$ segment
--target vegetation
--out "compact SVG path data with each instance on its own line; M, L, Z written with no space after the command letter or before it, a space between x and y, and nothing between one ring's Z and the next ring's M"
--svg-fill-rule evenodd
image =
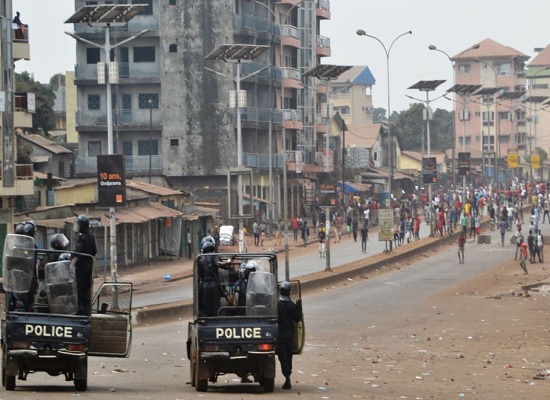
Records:
M15 84L16 92L21 93L35 93L36 110L32 117L33 121L33 128L29 130L32 133L36 133L48 137L49 131L55 129L55 120L53 108L55 100L55 94L50 84L46 85L34 80L34 79L27 71L20 74L16 73L15 76ZM55 76L51 78L57 83L58 81Z

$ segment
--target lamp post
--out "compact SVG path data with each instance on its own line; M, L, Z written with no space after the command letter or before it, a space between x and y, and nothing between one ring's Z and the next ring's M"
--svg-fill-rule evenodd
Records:
M388 117L388 164L389 170L388 193L389 197L387 205L391 206L393 173L392 152L391 121L390 122L391 115L390 86L390 55L393 46L398 39L408 34L412 34L412 29L395 37L388 48L385 45L380 39L372 35L367 34L364 30L360 29L356 31L356 35L369 37L379 42L383 48L386 55L386 65L387 87L387 95ZM390 250L391 248L391 241L390 243Z
M453 102L453 108L455 115L453 115L453 123L452 128L453 132L452 143L452 179L453 187L456 191L456 167L455 163L456 155L455 148L456 150L456 139L457 135L456 130L456 108ZM434 45L428 45L429 50L430 50L439 52L446 56L451 64L453 72L453 88L456 83L455 64L449 55L449 54L444 51L439 49ZM457 58L467 51L479 48L480 44L476 44L471 47L463 51L457 55ZM463 148L463 152L465 151Z
M152 99L149 99L148 102L150 114L149 135L149 183L151 183L152 169Z
M105 29L105 41L104 46L83 38L71 32L64 32L68 35L79 41L104 50L105 63L109 63L111 50L127 43L141 36L150 30L146 29L114 45L110 45L110 27L123 26L130 20L142 11L147 5L142 4L138 5L110 5L96 6L91 9L81 8L64 23L86 23L94 27L99 27ZM101 74L105 75L106 93L107 133L108 151L108 155L113 155L114 151L112 117L111 79L118 79L118 75L111 77L111 69L109 69L109 74L105 74L105 70L102 71L98 69L98 79ZM110 260L111 278L116 283L118 271L116 229L116 212L115 207L110 207L109 211L110 227L109 231L110 235Z
M426 111L425 115L426 123L427 149L427 155L429 159L431 155L430 153L431 151L430 138L431 137L430 130L430 124L431 114L429 94L430 91L434 91L438 86L445 82L445 80L433 80L429 81L420 81L408 88L409 89L416 89L421 91L426 92ZM434 222L432 206L432 184L437 182L423 182L428 184L429 194L430 229L430 236L433 236L434 232L433 231Z

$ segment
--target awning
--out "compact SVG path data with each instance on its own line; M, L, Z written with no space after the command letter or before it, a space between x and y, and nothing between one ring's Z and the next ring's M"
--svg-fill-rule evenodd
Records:
M253 196L254 205L258 205L259 203L270 204L271 204L271 201L264 199L259 197ZM243 193L243 204L245 204L245 205L250 203L250 194L246 193Z
M168 207L156 202L152 202L147 205L132 207L117 207L115 211L116 223L119 224L124 223L128 224L135 223L141 223L163 218L173 218L184 217L184 214L180 211ZM109 225L109 214L107 210L90 210L87 214L83 209L77 212L80 213L84 213L91 219L100 219L102 225ZM76 217L66 218L66 222L73 222Z
M347 182L345 184L345 192L348 193L352 193L356 194L361 193L365 193L369 191L370 187L369 185L363 183ZM342 188L342 181L338 181L337 183L340 188Z

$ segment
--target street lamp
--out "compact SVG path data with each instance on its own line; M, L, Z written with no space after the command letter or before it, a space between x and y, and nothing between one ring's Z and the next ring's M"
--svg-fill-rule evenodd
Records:
M432 80L430 81L420 81L408 88L409 89L416 89L421 91L426 92L426 111L425 115L426 123L427 149L427 155L430 159L430 153L431 149L430 142L430 124L431 114L429 94L430 91L434 91L438 86L445 82L445 80ZM434 222L432 206L432 183L438 183L436 182L423 182L428 184L429 192L429 201L430 223L430 236L433 236L433 228Z
M453 188L456 189L456 175L455 160L456 156L455 152L456 144L456 136L457 138L456 129L456 108L453 103L453 107L455 114L453 117L453 124L452 128L453 132L452 143L452 178ZM445 55L451 64L453 72L453 88L456 82L455 68L455 64L449 55L449 54L444 51L439 49L434 45L428 45L429 50L440 52ZM457 55L457 58L467 51L480 48L480 44L476 44L463 51Z
M408 34L412 34L412 30L403 33L394 38L388 49L382 41L378 38L372 35L367 34L364 30L360 29L356 31L356 35L369 37L379 42L383 48L386 55L386 65L387 87L388 118L388 162L389 172L388 193L389 197L387 206L391 206L392 190L393 171L392 154L392 149L391 124L391 120L390 122L391 114L390 89L390 54L393 46L398 39ZM391 241L390 243L390 250L391 248Z
M224 44L214 50L205 57L205 60L220 60L225 62L234 63L236 66L235 78L236 94L235 104L236 108L237 136L237 170L234 171L237 176L238 210L239 230L239 253L244 252L244 233L243 229L244 225L243 189L242 180L242 176L251 172L243 167L243 161L241 116L240 109L246 101L241 94L240 84L241 82L241 64L244 62L251 62L263 54L269 47L264 45L234 44ZM253 197L251 192L250 197L251 205L253 202ZM255 75L258 71L248 76ZM228 199L232 198L229 194ZM229 175L231 177L231 170Z
M343 73L351 69L351 66L342 66L323 64L315 67L307 71L302 75L305 77L314 77L321 80L325 80L327 83L327 94L326 98L327 104L327 114L326 151L327 166L328 168L329 128L331 122L329 98L331 87L331 79L336 79ZM327 234L326 263L325 271L332 271L330 264L330 247L328 238ZM343 181L343 199L345 202L345 181ZM327 221L329 216L327 214Z
M64 32L68 35L79 41L104 50L105 63L109 63L111 50L129 42L141 36L150 30L146 29L114 45L110 45L110 27L121 27L147 7L147 4L131 5L119 4L121 5L108 5L88 7L85 6L76 11L65 23L86 23L93 27L100 27L105 29L105 44L101 45L81 37L71 32ZM106 85L107 130L108 154L114 155L112 112L111 81L118 79L118 71L116 68L111 78L111 68L109 68L109 74L105 74L104 65L101 71L98 64L98 79L104 76ZM118 264L117 257L116 224L116 214L115 207L109 207L110 225L110 258L111 278L115 283L117 280L117 268Z

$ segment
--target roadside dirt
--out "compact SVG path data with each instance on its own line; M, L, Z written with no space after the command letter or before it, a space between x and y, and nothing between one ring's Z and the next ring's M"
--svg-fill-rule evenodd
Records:
M337 398L336 393L347 393L346 397L376 399L547 399L550 386L550 287L548 263L528 264L529 275L524 275L516 260L477 276L460 286L442 293L415 307L418 313L394 313L377 322L377 326L366 326L362 332L341 331L333 343L346 342L341 335L347 336L348 341L359 336L369 345L356 349L324 348L325 355L315 351L313 359L306 353L296 359L296 367L307 371L310 365L316 365L316 369L331 371L324 382L326 396L321 398ZM298 388L301 379L298 374L296 381ZM441 247L440 252L450 248Z

